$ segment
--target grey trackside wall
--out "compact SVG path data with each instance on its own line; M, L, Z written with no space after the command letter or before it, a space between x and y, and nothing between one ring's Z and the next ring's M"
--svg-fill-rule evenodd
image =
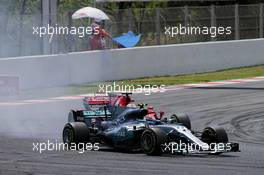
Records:
M20 87L23 89L60 86L107 80L115 80L135 78L151 76L172 75L181 74L207 72L236 67L264 64L264 39L255 39L251 40L228 41L170 45L143 47L136 48L85 52L54 55L48 56L37 56L0 59L0 75L11 75L20 77Z

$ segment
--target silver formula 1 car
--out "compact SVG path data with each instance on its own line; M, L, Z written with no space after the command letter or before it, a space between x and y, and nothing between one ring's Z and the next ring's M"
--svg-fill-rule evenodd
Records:
M111 112L108 105L102 105L102 107L95 109L71 111L69 115L69 121L65 126L63 130L63 140L66 144L86 142L97 143L119 150L142 151L148 155L160 155L164 153L180 154L199 153L219 154L227 152L239 152L239 144L230 142L228 140L227 132L222 128L218 127L207 127L201 132L196 132L191 129L191 123L187 114L175 114L169 117L164 117L160 120L155 120L144 117L149 113L147 109L131 107L125 107L121 112L114 116Z

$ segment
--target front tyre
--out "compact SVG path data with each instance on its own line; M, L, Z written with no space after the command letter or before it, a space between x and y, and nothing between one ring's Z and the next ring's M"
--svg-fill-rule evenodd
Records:
M188 115L184 113L179 113L181 114L173 114L170 118L171 122L174 123L179 123L183 125L190 130L191 130L191 124L190 119Z
M209 145L211 144L224 143L228 143L228 136L225 130L221 127L206 127L203 131L202 133L201 140ZM213 154L218 155L222 153L223 152L218 152L214 153L210 153Z
M152 156L155 156L162 155L162 153L161 144L162 144L166 143L167 139L167 134L166 136L165 132L158 128L154 128L150 129L146 129L143 133L141 137L141 148L145 154Z

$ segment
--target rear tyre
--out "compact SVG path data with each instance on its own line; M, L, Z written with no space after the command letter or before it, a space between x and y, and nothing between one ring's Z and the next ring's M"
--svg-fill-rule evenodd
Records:
M202 133L201 140L206 143L210 145L210 144L215 143L227 143L228 141L228 137L226 131L221 127L206 127L203 131ZM217 152L215 153L209 153L212 154L218 155L222 153L223 152Z
M165 132L158 128L153 128L151 129L146 129L143 133L141 137L141 148L145 154L152 156L157 156L162 155L161 143L162 144L163 144L167 142L167 136L165 133Z
M75 144L84 143L84 144L89 142L90 140L90 136L89 129L86 125L85 123L81 122L69 122L71 123L67 123L64 127L62 135L63 139L63 142L69 146L73 144L73 143Z
M190 130L191 130L191 123L188 115L184 113L179 113L181 114L173 114L171 117L171 121L173 121L173 123L180 123Z

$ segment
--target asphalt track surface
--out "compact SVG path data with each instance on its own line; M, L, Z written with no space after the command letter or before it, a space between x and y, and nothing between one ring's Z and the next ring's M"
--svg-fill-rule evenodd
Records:
M106 175L131 174L168 175L172 174L189 175L200 175L241 174L256 175L263 174L264 166L264 82L253 82L224 86L219 86L207 88L197 88L180 90L147 96L143 95L134 95L138 102L143 101L152 105L157 108L161 109L169 114L177 112L187 112L191 117L192 125L196 130L200 130L209 125L219 125L225 128L229 135L229 140L239 142L240 144L241 152L224 154L218 156L201 154L189 155L166 155L159 157L153 157L147 156L141 153L124 153L109 151L88 151L82 154L72 151L47 151L41 154L33 150L32 142L42 141L47 143L47 139L61 141L61 131L66 121L66 116L69 109L74 108L80 108L81 104L80 100L74 100L37 104L10 106L0 106L0 117L1 121L0 132L0 175L13 174L66 174L70 175L75 174L98 174Z

